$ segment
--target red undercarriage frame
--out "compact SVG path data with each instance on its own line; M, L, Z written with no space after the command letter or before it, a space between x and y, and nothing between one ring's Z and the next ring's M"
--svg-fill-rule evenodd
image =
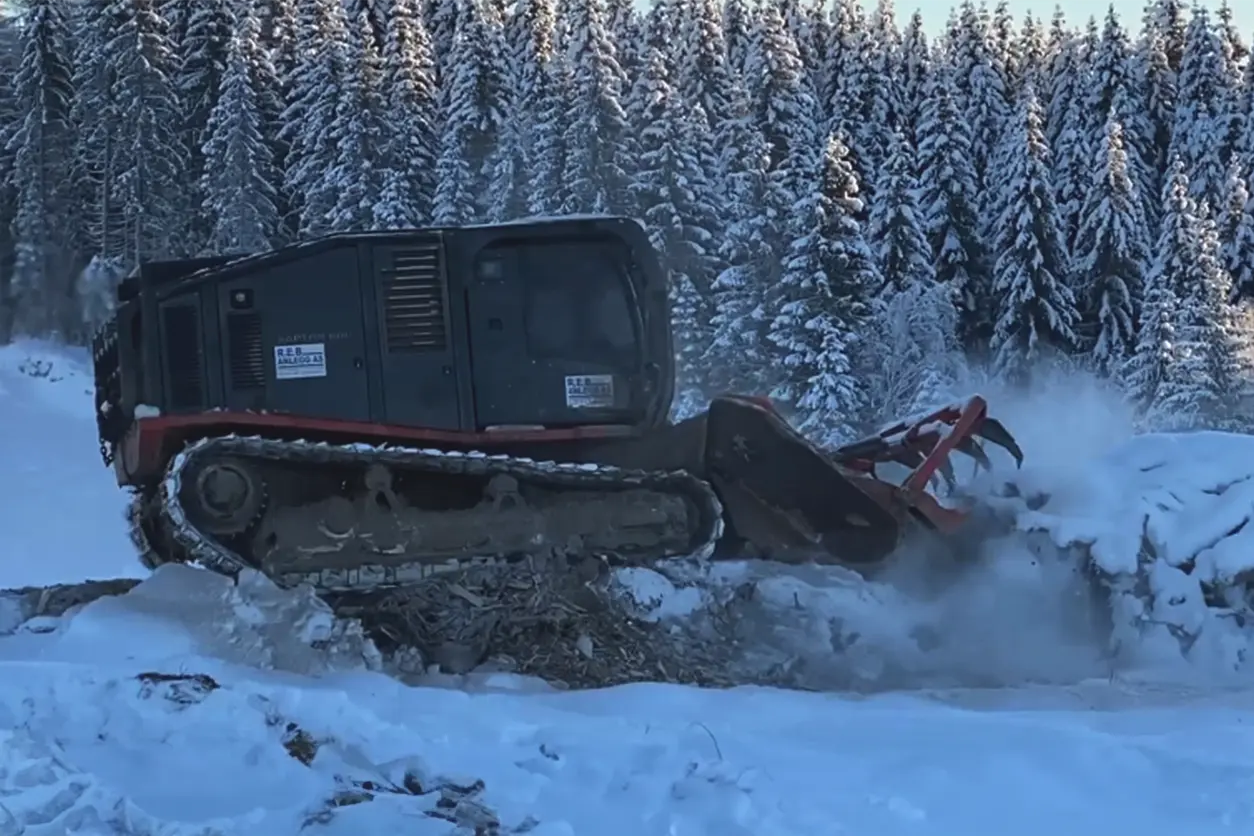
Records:
M944 507L926 490L938 473L952 483L949 455L958 450L987 467L989 462L976 438L981 437L1009 451L1019 464L1024 456L1012 437L999 422L987 416L987 401L977 395L960 404L947 406L925 415L901 421L867 438L826 452L866 494L900 518L913 517L943 532L954 532L968 517L964 510ZM466 450L535 443L554 443L603 440L629 436L629 427L595 426L555 429L509 428L473 433L408 428L338 420L323 420L285 414L217 411L191 415L146 417L136 420L123 440L116 462L120 484L139 484L160 478L169 459L187 442L206 435L228 433L350 442L406 444ZM876 465L893 462L912 470L899 485L877 478ZM749 397L745 398L776 411L769 398Z

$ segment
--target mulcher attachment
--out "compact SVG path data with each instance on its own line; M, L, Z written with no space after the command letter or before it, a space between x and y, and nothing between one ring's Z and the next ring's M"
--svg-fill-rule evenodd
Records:
M734 533L764 556L779 560L809 561L817 557L852 566L877 564L898 548L907 525L912 522L950 534L967 518L967 510L942 506L927 490L937 474L954 483L949 457L954 450L968 454L982 467L991 465L977 438L982 438L1007 450L1021 465L1023 453L1003 425L987 416L987 404L980 396L893 425L871 437L828 451L819 449L794 430L765 399L731 396L715 399L709 408L705 455L708 477L721 496ZM909 474L898 484L878 477L877 466L891 462L909 468Z

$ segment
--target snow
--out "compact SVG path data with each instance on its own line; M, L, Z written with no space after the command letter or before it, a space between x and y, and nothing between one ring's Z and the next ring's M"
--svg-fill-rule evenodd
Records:
M128 500L99 456L93 404L90 357L84 353L69 353L37 341L0 349L0 460L4 465L7 489L0 507L0 529L8 533L2 554L3 587L22 587L83 580L142 576L145 570L139 565L122 518Z
M964 483L967 490L1001 493L988 499L998 531L958 589L905 583L926 549L873 583L846 571L746 562L624 570L617 580L645 617L679 628L750 584L760 619L745 658L801 657L812 693L761 688L711 690L652 684L567 693L510 674L482 671L459 677L418 671L396 678L371 644L306 590L282 591L255 574L231 581L191 567L167 566L148 576L133 557L122 516L124 497L96 456L86 359L38 342L0 348L0 457L13 473L0 513L8 538L0 565L0 587L133 575L144 580L124 594L27 621L18 600L0 594L0 834L7 836L119 833L153 836L285 836L298 833L535 834L542 836L809 836L813 834L1105 834L1121 829L1147 836L1187 833L1248 834L1254 823L1254 688L1229 665L1248 641L1216 604L1192 594L1202 581L1219 585L1230 610L1239 605L1232 580L1254 562L1242 524L1254 506L1254 438L1218 433L1132 436L1130 415L1098 389L1067 380L1018 401L986 390L994 413L1016 433L1028 460L1022 471L1006 466ZM1147 653L1110 656L1082 616L1094 600L1114 617L1131 613L1123 595L1162 615L1172 607L1197 638L1187 649L1172 635L1176 666L1161 668L1168 646L1152 626L1119 635ZM1089 556L1103 583L1071 598Z

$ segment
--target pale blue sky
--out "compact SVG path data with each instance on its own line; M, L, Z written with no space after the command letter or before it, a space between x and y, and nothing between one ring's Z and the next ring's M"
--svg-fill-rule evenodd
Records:
M1099 21L1103 18L1110 3L1091 0L1009 0L1009 5L1017 20L1021 21L1028 11L1049 21L1056 6L1061 6L1069 21L1076 25L1083 25L1090 16L1096 16ZM958 4L947 0L897 0L896 5L899 19L904 22L917 9L921 11L927 28L932 34L941 31L951 8ZM1234 12L1233 19L1248 44L1254 32L1254 0L1228 0ZM1142 0L1112 0L1125 26L1138 29L1145 4ZM1212 9L1218 9L1221 0L1204 0L1204 4Z

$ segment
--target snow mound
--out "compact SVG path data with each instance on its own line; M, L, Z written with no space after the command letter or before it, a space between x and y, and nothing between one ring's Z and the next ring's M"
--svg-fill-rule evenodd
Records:
M990 502L1022 532L1043 532L1058 549L1089 567L1109 597L1115 647L1132 664L1177 666L1181 662L1218 674L1248 672L1254 629L1254 601L1250 589L1254 566L1254 436L1208 431L1204 432L1138 435L1079 471L1026 470Z
M170 564L159 569L124 595L100 597L58 618L40 617L23 621L15 637L56 645L56 652L64 658L89 661L107 650L111 657L121 650L127 659L177 667L178 660L192 656L212 658L231 665L308 674L357 669L378 670L382 663L379 653L356 622L337 619L329 607L307 587L283 591L258 572L245 571L235 580L189 566ZM127 645L119 649L119 639Z

